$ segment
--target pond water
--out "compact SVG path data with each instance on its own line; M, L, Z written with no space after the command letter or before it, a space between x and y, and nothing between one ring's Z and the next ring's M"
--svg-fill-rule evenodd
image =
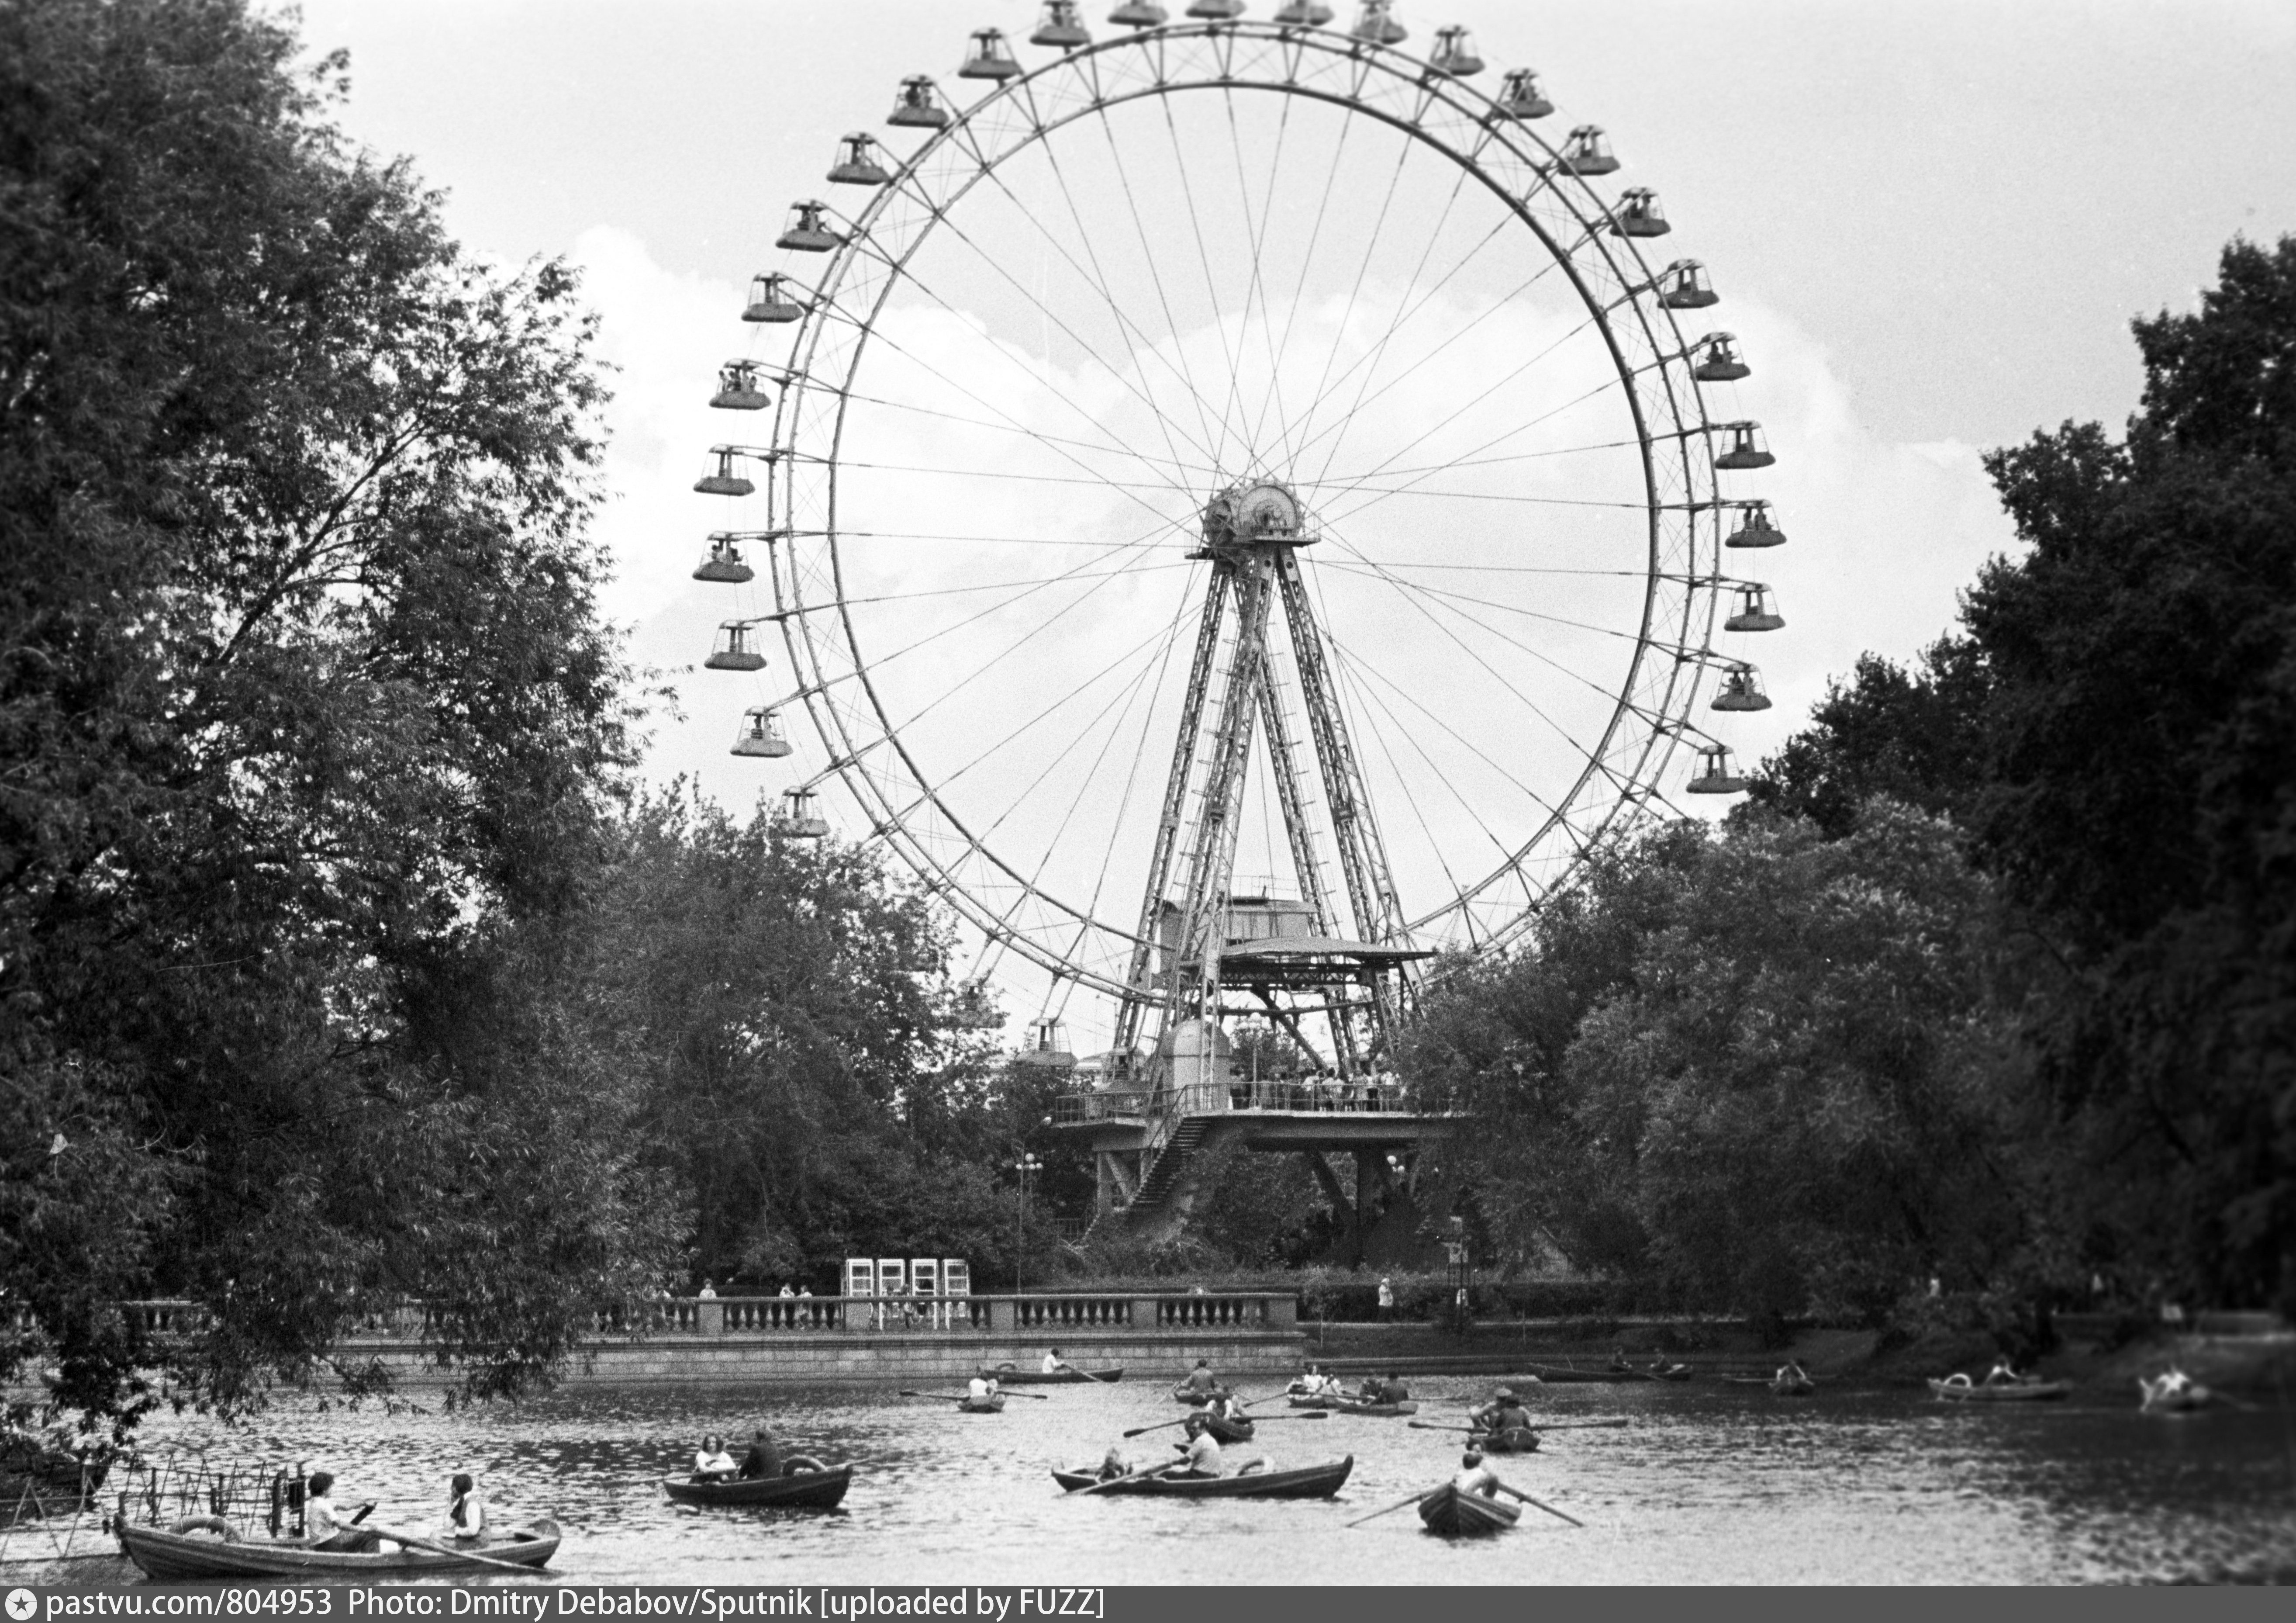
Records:
M1043 1403L1015 1396L1002 1416L964 1416L948 1405L853 1389L742 1392L575 1388L521 1406L411 1413L297 1405L234 1432L199 1419L162 1420L144 1434L147 1452L203 1448L212 1460L302 1457L339 1475L340 1501L380 1500L377 1521L436 1520L452 1471L476 1471L498 1519L550 1513L567 1534L555 1569L569 1580L598 1583L1359 1583L2073 1582L2296 1576L2296 1421L2283 1412L2224 1410L2177 1418L2140 1416L2131 1400L1968 1409L1902 1393L1831 1393L1800 1403L1711 1385L1546 1388L1532 1405L1555 1421L1625 1415L1626 1429L1553 1431L1544 1453L1496 1461L1508 1480L1587 1522L1579 1530L1527 1509L1517 1529L1494 1539L1447 1544L1426 1534L1408 1509L1350 1530L1345 1522L1442 1479L1456 1464L1456 1439L1389 1420L1342 1417L1267 1425L1231 1459L1265 1451L1287 1467L1352 1454L1355 1471L1337 1502L1233 1503L1063 1496L1046 1473L1053 1465L1090 1464L1123 1429L1178 1417L1160 1382L1046 1388ZM838 1512L697 1511L671 1505L658 1485L708 1429L742 1436L759 1421L808 1454L866 1462ZM10 1581L115 1584L135 1574L111 1559L7 1568ZM1414 1380L1423 1421L1452 1423L1489 1380ZM1176 1428L1124 1444L1142 1462L1162 1456ZM11 1558L34 1553L20 1534Z

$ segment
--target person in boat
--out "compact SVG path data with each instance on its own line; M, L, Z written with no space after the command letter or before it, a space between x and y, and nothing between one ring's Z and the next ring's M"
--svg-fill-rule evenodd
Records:
M1378 1383L1378 1396L1376 1401L1385 1404L1398 1404L1411 1401L1410 1390L1399 1374L1391 1373Z
M1192 1371L1185 1377L1183 1384L1188 1393L1208 1398L1219 1389L1219 1381L1206 1360L1200 1358Z
M1501 1387L1489 1402L1471 1412L1470 1423L1494 1435L1514 1431L1527 1431L1532 1429L1532 1418L1512 1387Z
M984 1372L977 1373L967 1382L967 1400L976 1403L985 1403L994 1398L998 1394L998 1384L995 1377Z
M693 1478L698 1481L716 1481L728 1479L737 1475L738 1464L726 1449L722 1436L714 1433L705 1435L693 1459Z
M473 1477L468 1472L457 1472L451 1479L449 1509L443 1531L447 1539L458 1544L475 1544L482 1541L488 1530L488 1517L483 1499L477 1494Z
M1046 1353L1040 1363L1040 1372L1046 1375L1052 1375L1065 1372L1075 1372L1075 1367L1065 1360L1058 1347L1052 1347Z
M1463 1453L1460 1469L1452 1479L1451 1487L1457 1492L1472 1494L1486 1497L1496 1497L1501 1485L1500 1479L1480 1450L1471 1446Z
M1232 1391L1215 1397L1206 1405L1204 1413L1225 1421L1235 1424L1249 1424L1251 1419L1243 1404Z
M1815 1384L1797 1360L1790 1359L1787 1363L1780 1367L1773 1380L1773 1385L1784 1388L1793 1388Z
M1172 1474L1185 1478L1217 1478L1222 1474L1220 1445L1211 1434L1210 1420L1200 1411L1189 1416L1185 1428L1187 1441L1175 1446L1185 1454L1185 1469Z
M778 1478L785 1474L785 1462L780 1449L766 1430L759 1429L753 1431L752 1441L742 1460L738 1471L738 1479L753 1479Z
M2021 1379L2010 1360L2005 1357L1997 1357L1993 1365L1982 1380L1982 1386L1992 1387L2021 1384Z
M1104 1481L1132 1474L1133 1467L1128 1458L1122 1453L1120 1445L1111 1444L1108 1449L1095 1473L1095 1479Z
M340 1511L332 1500L333 1473L323 1471L312 1473L308 1481L303 1513L307 1540L312 1548L335 1553L355 1553L376 1549L381 1530L360 1526L354 1519Z

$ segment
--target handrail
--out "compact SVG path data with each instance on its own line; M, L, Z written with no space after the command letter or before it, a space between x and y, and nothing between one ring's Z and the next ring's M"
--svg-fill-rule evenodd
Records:
M1350 1080L1271 1079L1191 1083L1176 1089L1110 1091L1062 1095L1054 1100L1054 1125L1080 1125L1098 1121L1144 1119L1159 1125L1173 1124L1187 1116L1254 1111L1290 1114L1376 1115L1423 1114L1406 1088L1361 1078Z

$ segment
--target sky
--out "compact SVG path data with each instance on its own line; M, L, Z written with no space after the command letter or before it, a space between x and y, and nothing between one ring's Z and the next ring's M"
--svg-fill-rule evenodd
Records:
M1776 747L1862 650L1907 660L1952 625L1956 595L1987 557L2015 549L1979 457L2070 418L2123 422L2142 383L2128 319L2193 306L2227 239L2296 233L2296 12L2285 0L2169 4L1620 0L1579 6L1450 0L1397 7L1415 53L1447 22L1470 27L1489 69L1537 68L1560 110L1541 132L1599 123L1626 166L1605 185L1656 187L1673 230L1652 252L1703 260L1724 301L1697 324L1734 333L1755 370L1728 389L1727 409L1760 422L1778 464L1741 491L1772 500L1790 545L1726 559L1771 588L1787 626L1727 650L1759 664L1775 707L1709 728L1748 762ZM1161 778L1175 609L1201 588L1168 526L1213 460L1231 477L1243 458L1159 439L1158 385L1253 340L1249 301L1233 330L1169 308L1153 251L1192 214L1207 283L1242 235L1292 244L1305 323L1267 298L1259 317L1276 393L1372 355L1335 242L1372 216L1382 171L1302 122L1294 135L1246 123L1229 159L1215 120L1111 136L1103 171L1075 147L1073 227L1025 228L1069 177L1014 163L1011 213L972 203L971 259L941 235L933 299L890 309L859 437L880 472L849 474L841 523L907 539L849 547L840 566L879 595L855 633L873 650L922 648L882 678L928 778L966 770L964 816L997 825L1056 887L1112 917L1136 909L1145 844L1107 785ZM377 152L411 156L466 249L507 264L562 255L582 266L615 387L600 533L617 563L603 608L678 690L680 713L654 719L650 774L687 774L734 806L821 772L827 752L808 736L789 761L735 761L725 748L743 709L791 690L777 634L757 678L693 670L730 598L687 577L716 513L690 490L709 445L765 434L704 405L721 360L775 351L737 318L750 274L796 260L773 248L792 200L819 195L840 136L883 127L897 81L925 72L962 105L976 89L954 77L970 29L993 25L1024 41L1037 7L1011 0L306 0L306 43L351 53L347 130ZM1527 461L1437 502L1423 487L1335 526L1312 556L1374 768L1401 889L1442 894L1521 809L1551 803L1583 723L1570 708L1623 671L1599 529L1539 530L1531 501L1605 493L1599 457L1566 433L1581 354L1558 307L1476 261L1421 308L1410 276L1481 227L1414 167L1398 210L1378 212L1355 284L1400 289L1419 370L1345 420L1340 467L1465 461L1531 417L1551 424L1505 448L1565 458L1562 482L1534 485ZM950 620L947 608L1044 557L1048 527L1127 563ZM1264 803L1241 836L1236 871L1286 881ZM1133 488L1086 440L1171 471L1172 491ZM1495 560L1565 541L1586 555L1539 578ZM1380 608L1369 584L1438 556L1453 561ZM1047 993L1001 960L1008 1013L1025 1019ZM1116 253L1126 177L1154 227ZM867 820L831 785L822 810L843 834L866 834ZM1167 352L1133 317L1167 299ZM1051 692L1037 730L998 730ZM1108 254L1104 303L1079 265ZM1518 384L1513 355L1552 356Z

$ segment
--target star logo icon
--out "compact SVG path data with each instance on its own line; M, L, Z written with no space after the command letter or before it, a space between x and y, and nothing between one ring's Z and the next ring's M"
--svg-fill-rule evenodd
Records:
M11 1590L6 1596L5 1606L6 1616L13 1623L29 1623L38 1611L38 1599L29 1588L18 1587Z

